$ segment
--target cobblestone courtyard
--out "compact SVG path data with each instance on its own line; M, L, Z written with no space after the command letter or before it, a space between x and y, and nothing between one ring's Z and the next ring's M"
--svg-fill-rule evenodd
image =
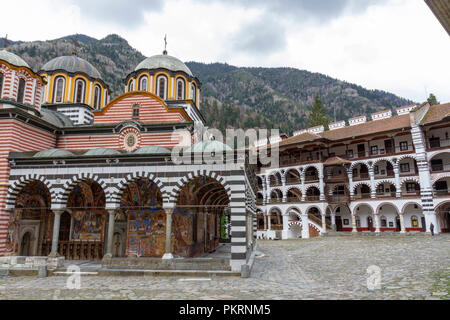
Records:
M36 277L0 277L0 299L195 299L374 299L450 299L450 235L446 234L432 238L427 236L383 237L329 237L304 240L280 241L259 241L257 258L250 278L227 277L208 279L195 279L172 277L114 277L82 276L80 290L66 288L67 277L51 277L40 279ZM367 268L374 265L381 269L381 289L372 291L367 289Z

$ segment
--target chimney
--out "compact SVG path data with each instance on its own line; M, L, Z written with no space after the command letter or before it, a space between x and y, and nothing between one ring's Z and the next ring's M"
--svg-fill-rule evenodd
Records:
M392 116L392 111L390 110L385 110L375 113L371 114L371 117L373 121L384 119L391 118Z
M408 106L403 106L396 109L396 111L397 115L401 115L408 114L417 106L415 105L410 105Z
M307 132L310 133L316 134L324 132L324 126L322 125L323 126L318 126L307 129Z
M329 126L330 131L333 130L339 129L345 127L346 123L345 119L344 121L334 122L335 123L330 123Z
M359 117L355 117L349 120L349 125L352 126L362 124L366 122L367 121L367 117L365 116L357 116Z
M307 132L307 129L301 129L303 130L296 131L294 132L294 136L298 136L302 134Z

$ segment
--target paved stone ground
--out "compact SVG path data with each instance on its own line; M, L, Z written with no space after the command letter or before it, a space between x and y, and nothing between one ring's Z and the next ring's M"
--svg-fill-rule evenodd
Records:
M305 240L279 241L259 241L257 257L251 278L247 279L232 277L205 279L193 279L173 277L114 277L82 276L80 290L66 288L67 277L52 277L40 279L36 277L0 277L0 299L172 299L238 299L242 300L271 299L450 299L450 235L446 234L432 238L427 236L389 237L330 237ZM375 276L367 273L367 268L373 265L381 269L381 289L367 290L367 278Z

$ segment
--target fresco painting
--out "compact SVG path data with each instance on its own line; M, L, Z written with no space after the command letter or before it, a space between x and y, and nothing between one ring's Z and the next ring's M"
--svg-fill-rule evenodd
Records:
M166 220L165 213L162 207L162 198L161 193L157 185L148 179L141 178L134 181L129 184L126 189L121 200L121 211L124 212L127 218L127 249L126 254L130 257L162 257L165 251L165 226Z
M28 183L17 196L14 213L10 215L8 225L5 254L9 255L18 253L19 248L20 222L23 220L31 220L40 222L40 230L38 248L39 253L43 242L46 241L50 241L52 236L53 218L53 214L50 209L51 198L48 189L41 181L36 180Z
M103 190L99 184L92 180L86 180L78 183L71 192L66 206L72 210L72 218L73 222L71 234L71 240L92 240L103 241L104 239L106 223L106 212L104 208L105 204L105 196Z

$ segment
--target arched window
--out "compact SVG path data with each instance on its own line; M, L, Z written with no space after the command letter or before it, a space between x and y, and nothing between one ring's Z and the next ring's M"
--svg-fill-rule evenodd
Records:
M21 78L20 77L19 82L17 98L17 102L22 103L23 103L24 99L25 84L25 80Z
M167 96L167 78L164 76L159 76L157 82L157 95L161 98L165 100Z
M185 98L185 84L184 80L179 78L178 80L177 78L177 100L184 100Z
M411 223L412 227L417 228L419 227L418 217L416 216L412 216L411 219Z
M133 107L133 113L132 118L137 119L135 118L139 118L139 114L140 108L139 104L135 104Z
M133 83L134 85L134 80L132 79L131 79L128 85L128 92L132 92L134 90Z
M192 99L195 105L196 103L196 88L195 84L193 84L191 85L192 95Z
M95 85L94 90L94 108L96 109L100 108L101 94L101 89L99 85Z
M84 80L80 79L77 79L75 83L75 102L78 103L84 103L85 91L85 84Z
M54 102L63 102L64 88L65 84L65 80L63 77L59 77L55 80L55 84L54 99L53 97Z
M2 96L3 81L3 73L0 73L0 99Z
M139 86L139 90L142 91L147 91L148 87L147 85L148 81L146 76L144 76L140 78Z

